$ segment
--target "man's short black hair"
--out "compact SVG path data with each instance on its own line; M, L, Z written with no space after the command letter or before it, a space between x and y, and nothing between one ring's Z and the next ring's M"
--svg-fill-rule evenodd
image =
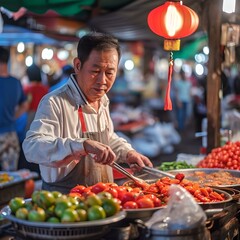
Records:
M8 63L10 55L10 53L9 49L5 48L1 46L0 47L0 62L3 63Z
M117 50L118 56L120 61L120 59L121 55L119 42L116 38L111 35L103 33L95 32L91 32L80 39L78 44L77 51L78 57L81 62L82 66L87 60L92 50L100 51L101 50L105 50L113 48Z

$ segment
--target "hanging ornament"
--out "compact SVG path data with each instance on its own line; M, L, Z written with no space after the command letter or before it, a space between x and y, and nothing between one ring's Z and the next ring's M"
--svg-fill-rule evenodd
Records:
M167 1L162 5L152 10L148 15L148 20L147 18L149 28L156 34L164 38L164 50L170 51L168 80L168 83L165 100L164 110L172 110L172 103L170 97L170 92L171 82L173 67L173 55L172 51L180 51L180 38L186 37L190 35L195 32L197 28L199 23L199 19L197 15L193 10L188 7L183 5L182 1L176 0L177 1L171 0L173 1Z

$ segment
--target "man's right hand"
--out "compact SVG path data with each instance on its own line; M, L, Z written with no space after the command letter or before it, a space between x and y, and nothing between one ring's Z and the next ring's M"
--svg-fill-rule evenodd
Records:
M88 139L89 140L85 140L83 144L85 150L87 154L94 155L94 159L97 163L104 164L110 164L114 162L116 158L116 156L115 154L109 146L101 143L100 142Z

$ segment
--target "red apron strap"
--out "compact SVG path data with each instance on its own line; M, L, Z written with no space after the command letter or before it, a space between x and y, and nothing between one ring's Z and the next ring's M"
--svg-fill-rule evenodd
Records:
M80 106L78 110L79 119L81 124L81 128L83 133L86 132L86 126L83 114L82 109Z

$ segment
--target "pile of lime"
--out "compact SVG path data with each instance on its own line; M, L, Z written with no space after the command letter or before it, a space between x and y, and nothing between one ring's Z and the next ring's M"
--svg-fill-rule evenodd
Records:
M67 223L77 222L98 220L106 218L114 215L120 211L120 205L117 199L113 198L111 194L93 194L89 195L84 198L80 198L66 195L60 193L56 191L51 192L49 191L42 190L33 192L32 196L31 201L24 199L20 197L16 197L10 200L9 205L12 214L16 217L23 220L27 220L35 222Z

